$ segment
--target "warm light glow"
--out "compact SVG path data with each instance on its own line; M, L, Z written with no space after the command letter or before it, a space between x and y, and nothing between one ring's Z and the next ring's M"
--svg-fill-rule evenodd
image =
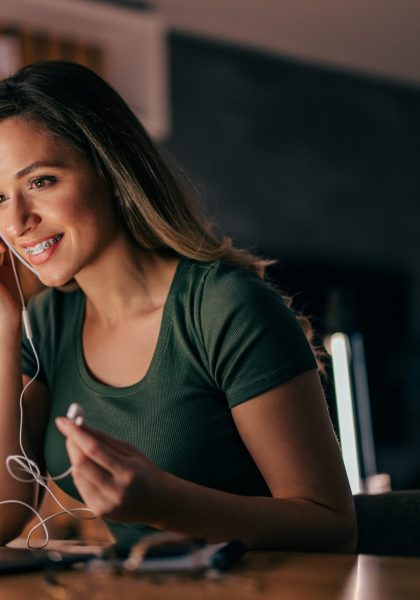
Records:
M336 399L337 405L338 423L342 453L345 466L351 489L353 494L362 492L361 484L356 432L353 403L353 399L350 375L350 349L348 337L344 334L338 332L331 335L330 340Z

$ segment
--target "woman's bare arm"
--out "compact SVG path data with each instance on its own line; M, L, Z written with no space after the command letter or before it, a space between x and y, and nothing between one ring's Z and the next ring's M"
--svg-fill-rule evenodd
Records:
M158 526L201 535L214 540L240 538L251 548L283 548L289 550L337 551L353 552L356 544L356 526L353 500L336 438L332 428L319 379L314 370L303 374L280 386L233 408L232 414L240 435L270 488L273 498L235 496L172 478L168 514Z
M131 446L85 426L78 427L63 418L56 423L67 438L67 447L72 464L74 482L86 503L97 515L124 522L137 521L162 529L205 538L215 542L236 538L240 539L250 548L273 548L286 550L352 552L355 547L356 528L353 502L337 442L328 415L322 390L316 372L305 373L278 387L235 407L232 412L238 431L271 490L272 497L250 497L228 493L192 483L160 470L148 459Z

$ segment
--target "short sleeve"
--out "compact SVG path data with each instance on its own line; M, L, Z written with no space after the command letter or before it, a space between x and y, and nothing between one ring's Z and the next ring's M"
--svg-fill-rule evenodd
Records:
M309 343L300 325L292 312L285 304L280 294L273 289L269 285L248 269L215 262L206 274L202 289L200 316L202 333L210 372L217 385L225 394L230 408L262 393L308 370L317 369L317 364Z

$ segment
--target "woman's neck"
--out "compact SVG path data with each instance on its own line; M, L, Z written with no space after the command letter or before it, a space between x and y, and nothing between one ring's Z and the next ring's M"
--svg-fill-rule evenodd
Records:
M132 244L122 243L105 251L94 265L86 268L76 276L76 280L80 287L87 297L86 318L99 322L103 325L109 327L117 326L123 320L154 311L164 305L179 261L178 257L155 251L145 250Z

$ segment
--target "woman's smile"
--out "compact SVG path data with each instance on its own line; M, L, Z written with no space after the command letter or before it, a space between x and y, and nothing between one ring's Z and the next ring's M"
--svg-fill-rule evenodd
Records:
M52 237L47 238L31 246L24 246L24 251L28 259L32 264L37 265L46 262L57 248L64 235L63 232Z

